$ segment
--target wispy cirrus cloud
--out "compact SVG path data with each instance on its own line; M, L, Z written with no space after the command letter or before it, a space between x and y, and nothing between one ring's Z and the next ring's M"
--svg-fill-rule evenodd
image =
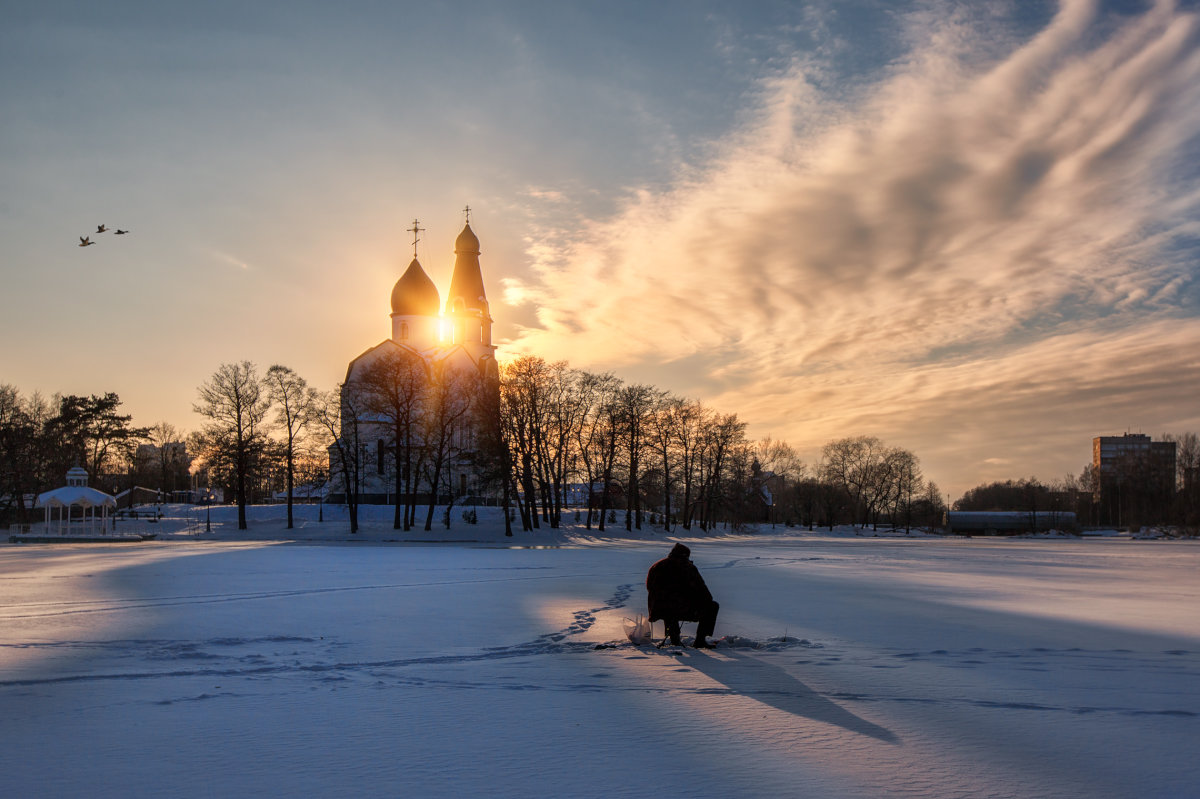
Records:
M1066 2L1043 31L1016 41L994 35L998 26L958 13L912 14L896 26L907 52L876 82L835 98L818 89L822 65L803 59L762 85L759 110L715 149L708 165L690 169L665 190L635 192L617 214L580 224L568 238L532 248L536 279L510 287L509 297L535 304L537 324L523 329L511 347L569 359L578 367L619 368L690 358L703 364L702 393L776 434L809 444L862 431L899 435L930 463L957 474L980 465L1016 424L1062 449L1071 436L1103 434L1128 413L1161 424L1200 421L1192 403L1135 390L1168 377L1199 394L1200 373L1182 352L1200 343L1196 300L1200 197L1186 156L1200 138L1200 29L1196 16L1163 1L1134 17L1107 17L1091 2ZM952 425L964 446L946 442ZM1039 458L1032 443L1016 455Z
M234 267L244 271L250 271L252 267L249 263L230 254L222 251L212 250L209 254L218 261L226 265Z

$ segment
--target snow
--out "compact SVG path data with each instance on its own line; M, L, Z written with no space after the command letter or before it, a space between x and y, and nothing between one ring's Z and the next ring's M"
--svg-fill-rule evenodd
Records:
M1200 773L1194 750L1200 739L1199 543L1111 537L947 540L937 537L773 529L690 535L584 531L574 525L505 538L494 512L480 508L480 525L465 525L455 509L452 530L391 531L391 508L364 508L364 532L349 537L342 509L303 506L294 531L284 531L282 507L252 508L250 532L235 531L233 508L212 508L212 533L205 532L205 511L168 507L161 523L118 522L117 532L158 532L159 540L137 544L0 544L0 796L508 796L1139 797L1196 797ZM674 540L685 540L721 607L714 651L633 645L623 635L624 619L645 611L644 573Z
M36 500L35 507L53 506L58 507L68 507L72 505L79 505L87 508L104 506L115 507L116 502L115 498L96 489L83 486L65 486L39 494Z

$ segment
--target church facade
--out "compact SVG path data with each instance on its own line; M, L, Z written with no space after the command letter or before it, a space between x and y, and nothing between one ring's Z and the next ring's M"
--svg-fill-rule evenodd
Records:
M423 504L433 494L458 500L481 492L470 465L477 440L477 405L491 395L498 376L491 317L480 265L480 243L470 225L469 218L454 243L455 260L445 301L417 258L416 246L421 229L413 222L413 259L391 290L390 336L350 361L342 388L342 439L358 452L359 462L353 467L361 503L394 503L398 495ZM335 488L333 498L344 497L344 482L334 447L330 449L330 474Z

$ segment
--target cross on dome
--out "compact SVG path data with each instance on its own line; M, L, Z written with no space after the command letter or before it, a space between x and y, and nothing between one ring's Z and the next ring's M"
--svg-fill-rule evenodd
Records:
M466 224L469 224L469 217L471 209L469 205L464 207L465 221Z
M419 227L418 220L414 218L412 227L406 230L413 233L413 255L415 260L417 256L417 244L419 240L419 233L425 231L425 229Z

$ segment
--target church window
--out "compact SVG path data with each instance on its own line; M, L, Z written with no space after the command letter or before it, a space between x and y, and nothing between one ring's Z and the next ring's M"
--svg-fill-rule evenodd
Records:
M401 340L407 340L409 336L409 328L407 322L402 322L400 328L400 336Z

